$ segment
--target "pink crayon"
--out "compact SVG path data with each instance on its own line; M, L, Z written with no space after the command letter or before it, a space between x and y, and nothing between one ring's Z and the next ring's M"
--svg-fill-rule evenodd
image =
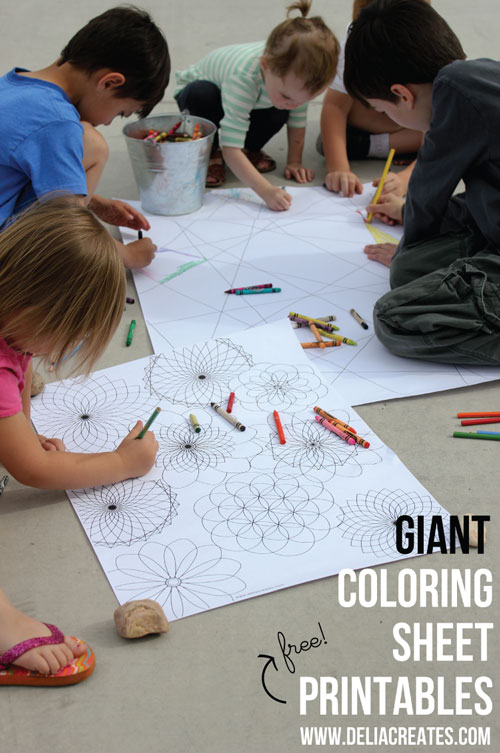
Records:
M318 415L316 415L315 420L321 424L325 428L330 431L334 433L350 445L355 445L355 440L350 436L337 427Z

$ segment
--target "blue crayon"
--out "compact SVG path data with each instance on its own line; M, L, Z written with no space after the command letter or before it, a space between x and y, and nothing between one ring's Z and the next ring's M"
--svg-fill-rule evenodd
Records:
M276 293L281 292L281 288L277 287L272 288L260 289L259 290L251 289L235 290L235 295L250 295L257 294L272 293Z
M494 432L490 431L478 430L477 433L480 434L481 434L500 435L500 432Z

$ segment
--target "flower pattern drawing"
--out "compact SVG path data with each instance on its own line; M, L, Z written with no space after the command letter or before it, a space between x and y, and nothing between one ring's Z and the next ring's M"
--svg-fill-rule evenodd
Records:
M429 530L432 515L442 514L443 510L430 496L421 496L415 492L383 489L378 491L370 490L365 493L358 493L355 498L347 500L342 506L342 517L339 527L342 537L348 540L352 546L361 548L363 553L371 553L379 557L387 557L396 558L400 556L396 548L396 527L395 523L398 517L405 515L415 517L419 515L425 518L424 525L425 535Z
M143 481L139 478L129 480L111 485L70 492L71 501L93 545L110 547L122 545L127 546L142 540L146 540L163 530L177 514L178 505L175 494L168 485L159 482Z
M159 444L159 450L156 460L156 465L164 469L164 478L175 488L184 487L197 481L218 484L225 480L227 473L243 473L250 469L253 456L263 451L261 445L255 441L257 431L252 427L248 427L245 433L236 432L219 425L205 416L202 420L202 432L196 433L190 423L172 423L168 426L161 426L155 434Z
M63 381L46 385L42 393L32 400L32 413L34 422L40 432L46 435L61 438L69 451L98 452L114 449L129 431L134 422L133 417L148 415L152 412L152 401L143 394L139 386L129 385L122 379L113 381L102 375L81 381L67 382Z
M110 572L113 587L120 593L127 594L129 600L149 598L159 602L163 607L169 619L179 618L202 611L233 603L235 595L246 589L246 584L237 575L241 567L239 562L223 557L219 547L212 545L196 546L190 539L179 539L167 545L155 542L149 542L143 545L136 554L125 554L117 556L115 562L116 570Z
M303 363L299 366L279 364L258 363L235 378L231 384L231 389L240 396L240 402L246 410L276 410L283 411L300 410L311 405L320 398L326 394L327 390L319 375L311 366Z
M381 462L381 456L371 448L364 448L357 445L350 445L332 432L328 431L311 417L307 418L295 415L289 416L280 412L280 417L287 443L280 444L273 417L269 417L268 421L270 430L266 447L276 462L275 471L277 476L293 474L326 482L337 476L354 478L363 474L363 467Z
M151 395L185 406L207 406L212 402L221 402L229 396L228 383L233 376L252 365L252 358L241 347L227 339L217 339L208 341L200 345L193 345L171 353L153 356L145 370L145 383Z
M334 507L334 499L330 492L319 482L300 483L296 477L277 479L264 473L248 479L232 478L224 484L214 488L209 494L195 502L194 511L202 520L204 528L209 531L213 542L224 549L235 551L245 551L257 554L275 554L289 556L301 555L310 550L316 542L327 536L333 526L325 515Z

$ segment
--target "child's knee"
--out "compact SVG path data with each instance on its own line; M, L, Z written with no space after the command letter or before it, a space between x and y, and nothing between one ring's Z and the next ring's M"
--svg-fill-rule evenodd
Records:
M86 168L97 163L103 165L107 162L109 155L109 147L105 139L99 131L88 122L81 122L84 130L83 141L84 156L83 161L84 167Z
M198 80L187 84L181 92L177 95L176 100L181 111L185 109L195 113L201 110L210 110L214 105L214 103L219 103L221 99L221 94L218 86L212 82L205 80Z

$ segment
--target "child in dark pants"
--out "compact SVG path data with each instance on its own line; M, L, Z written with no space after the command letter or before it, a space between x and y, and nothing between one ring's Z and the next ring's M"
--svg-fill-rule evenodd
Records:
M393 195L384 196L379 203L366 208L390 223L403 222L404 234L399 246L384 244L365 248L369 257L390 266L391 291L377 301L374 314L375 332L383 344L395 355L449 363L498 366L500 362L500 110L500 63L486 59L466 61L462 46L446 22L423 0L378 0L367 7L352 26L346 45L344 82L349 93L404 126L427 132L409 184L406 202ZM466 192L452 196L460 180L465 182ZM391 39L391 45L383 44L386 37Z
M217 139L207 175L207 186L215 187L222 184L225 176L224 161L240 180L251 188L274 210L287 210L292 197L283 189L270 183L261 174L274 169L277 163L260 150L286 122L288 130L288 153L285 177L301 183L311 181L314 173L301 164L305 133L307 102L323 91L335 73L339 48L335 36L319 17L306 18L311 4L310 0L299 0L288 10L300 10L301 17L288 19L274 29L266 42L233 45L215 50L193 66L176 74L177 86L174 95L181 110L187 109L193 115L207 118L220 127L220 142L223 154L217 152Z

